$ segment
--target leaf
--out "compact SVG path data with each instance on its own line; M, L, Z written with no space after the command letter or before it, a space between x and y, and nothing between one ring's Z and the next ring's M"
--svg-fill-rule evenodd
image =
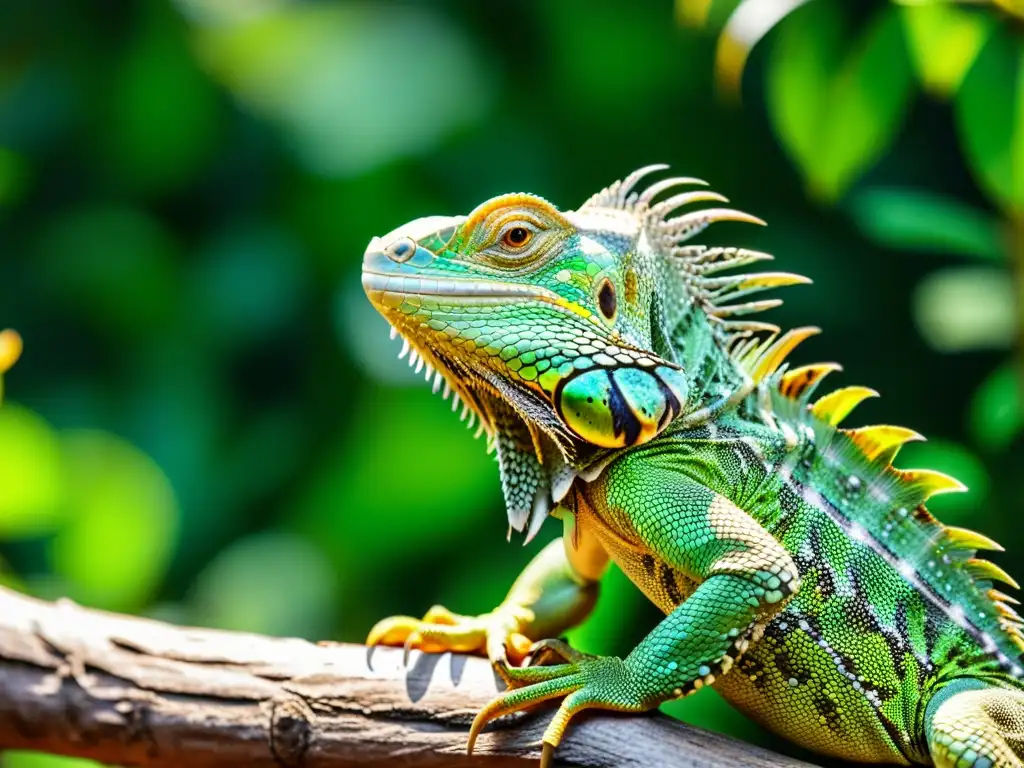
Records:
M313 480L297 502L292 518L298 531L317 538L336 567L344 573L360 574L385 568L387 564L452 540L453 531L464 532L493 520L493 529L502 536L504 515L494 457L486 454L484 440L474 440L471 433L439 396L431 395L421 376L417 380L410 372L407 380L411 388L377 387L373 394L365 393L351 412L345 433L311 470Z
M0 207L11 206L20 201L27 188L30 174L30 164L24 157L0 145Z
M88 430L75 430L62 433L61 440L67 468L67 520L50 543L49 555L55 574L69 581L75 599L91 605L113 610L137 612L150 600L165 571L174 550L178 519L177 503L167 478L150 458L126 442L108 433Z
M339 603L336 589L337 575L313 540L275 530L244 537L218 554L199 576L192 590L190 622L204 626L274 635L288 635L315 638L327 636L332 632Z
M835 5L817 2L795 14L782 28L772 48L766 74L767 106L775 131L802 171L813 165L817 156L823 111L830 86L831 75L840 65L839 53L843 38L842 19Z
M858 193L850 200L850 211L861 231L880 245L911 250L955 254L1002 262L1005 258L999 222L986 212L971 207L956 200L927 191L907 188L871 188Z
M730 96L738 96L741 84L743 71L750 52L762 38L787 16L809 0L743 0L730 16L719 38L716 54L716 74L720 90Z
M0 556L0 586L24 593L29 591L24 583L13 571L8 563ZM0 768L3 768L2 758L0 758Z
M0 332L0 401L2 401L3 389L2 375L5 373L16 363L20 356L23 348L21 337L14 331L9 329Z
M40 417L27 409L8 403L0 409L0 539L28 538L52 531L63 518L63 501L65 497L65 485L59 441L57 435L50 425Z
M912 87L912 74L896 8L887 8L879 13L847 54L841 56L843 24L834 5L816 2L799 11L781 28L768 65L768 112L778 135L806 178L811 195L827 202L835 202L865 169L885 153L903 121Z
M50 218L38 241L38 260L42 277L66 310L77 311L83 320L104 331L112 331L119 337L152 339L155 331L164 328L183 310L178 275L181 260L173 237L161 221L139 208L90 203Z
M909 51L920 81L926 90L938 96L947 97L956 92L992 30L991 19L981 14L969 12L949 4L939 3L922 3L901 7L901 13Z
M707 23L711 9L714 4L714 0L676 0L675 6L675 10L677 21L684 26L701 27Z
M468 33L430 4L275 3L264 12L234 23L208 23L195 29L195 50L201 64L248 108L278 125L305 168L317 174L344 178L361 174L396 159L428 152L454 131L471 126L482 116L500 89L493 81L491 63L482 56ZM615 60L616 56L591 57L592 61ZM565 36L561 43L572 44L572 36ZM399 50L412 55L391 55Z
M985 192L1002 208L1015 218L1024 218L1024 39L1011 36L1006 30L998 30L983 49L961 85L956 102L956 117L961 142L971 168Z
M992 451L1006 450L1024 427L1024 405L1021 392L1020 373L1012 363L1006 363L997 369L983 381L974 394L970 405L969 422L973 438L980 445Z
M96 123L98 132L90 147L95 146L102 167L133 190L161 193L176 191L189 186L204 169L217 148L222 118L218 96L214 86L196 64L188 48L183 22L165 3L141 3L136 24L113 70L104 77L103 99L98 106L102 116Z
M1016 313L1012 282L1009 273L1000 269L984 267L963 267L936 271L925 277L915 290L913 303L915 320L922 335L929 345L940 352L955 352L980 349L1007 349L1012 346L1015 337Z

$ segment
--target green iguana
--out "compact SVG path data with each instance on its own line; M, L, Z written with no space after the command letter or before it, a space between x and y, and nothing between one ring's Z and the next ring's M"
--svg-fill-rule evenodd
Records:
M812 393L835 363L788 367L787 355L817 328L780 329L746 317L780 302L746 298L764 289L809 281L787 272L722 273L771 258L753 250L687 244L713 221L764 222L734 209L678 210L688 204L725 199L709 190L678 191L701 180L669 177L641 189L641 180L666 165L644 167L566 212L529 193L491 198L466 216L421 218L371 241L364 258L362 284L372 303L404 340L403 354L476 419L496 450L510 527L532 538L549 514L564 520L565 533L532 560L498 609L472 618L436 606L422 619L395 617L380 622L367 643L485 653L511 687L477 714L468 745L491 720L549 699L562 700L545 733L542 763L549 764L572 716L589 707L637 713L711 685L748 716L792 741L825 754L858 761L981 767L1020 765L1024 754L1024 694L1021 619L993 583L1014 580L975 551L1002 549L983 534L941 525L923 506L932 494L964 489L955 479L933 471L896 469L891 464L901 445L921 436L894 425L840 429L843 418L873 390L848 386L812 401ZM597 599L597 582L610 560L620 568L667 616L626 658L589 656L551 638L585 619Z

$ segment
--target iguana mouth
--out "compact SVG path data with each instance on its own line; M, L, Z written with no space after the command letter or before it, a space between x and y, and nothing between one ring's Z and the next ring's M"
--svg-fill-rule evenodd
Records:
M505 301L518 299L525 300L538 300L556 304L565 303L557 294L540 287L475 279L422 277L411 275L390 274L364 270L362 276L363 289L373 301L383 300L388 294L404 298L425 297L440 297L457 300L462 299L494 299Z

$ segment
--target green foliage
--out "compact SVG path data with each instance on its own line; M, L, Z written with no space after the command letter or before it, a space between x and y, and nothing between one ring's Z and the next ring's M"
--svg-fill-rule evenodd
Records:
M181 20L164 4L147 0L142 6L135 34L121 54L123 63L109 83L105 84L100 110L103 129L97 146L98 158L107 172L116 175L117 181L144 193L166 193L183 188L205 169L217 148L221 124L215 87L202 73L190 53Z
M915 321L925 341L940 352L951 352L984 349L1009 350L1015 341L1017 311L1011 286L1004 271L997 268L972 266L942 269L928 274L915 289L913 303Z
M940 2L927 2L901 7L908 45L917 74L923 88L936 96L947 97L956 92L994 25L989 17Z
M330 175L358 174L401 155L421 153L433 147L443 136L473 120L489 105L492 89L487 65L469 39L457 33L439 13L410 8L397 12L382 5L292 3L233 23L198 25L193 34L199 62L248 106L284 129L305 168ZM412 67L403 52L416 59Z
M1004 363L985 379L974 394L969 413L972 439L978 444L991 451L1007 451L1024 426L1024 409L1018 372L1008 363Z
M122 611L139 611L147 605L164 575L176 542L177 504L168 481L151 459L115 436L92 430L71 430L61 434L61 445L66 471L64 522L55 531L49 547L51 568L72 597L86 604Z
M837 200L857 177L885 152L902 124L913 82L910 64L904 45L899 17L895 9L881 10L864 33L850 46L840 5L832 3L811 3L796 13L785 24L775 42L767 73L768 106L775 128L806 177L811 194L829 202Z
M14 405L8 405L0 409L0 538L11 539L36 535L53 529L63 514L62 504L64 495L63 474L59 441L56 433L43 419L29 411Z
M46 271L46 286L65 307L74 307L100 331L122 334L142 340L173 321L180 287L176 275L179 260L173 240L156 218L140 208L105 204L88 204L52 218L38 239L37 250L40 271Z
M981 185L992 198L1012 216L1024 221L1024 40L1002 31L995 34L978 56L977 60L964 79L956 99L957 122L966 156Z
M957 200L931 192L904 188L871 187L860 192L850 200L850 212L865 234L880 245L908 250L963 255L989 261L1001 262L1004 258L1004 245L999 222L989 213L975 209Z
M1018 276L1016 286L1009 270L991 267L943 269L925 277L914 291L914 319L928 345L945 353L1017 347L1016 354L1024 360L1024 37L1005 17L1024 15L1015 0L991 0L992 14L967 11L945 0L894 3L877 9L853 36L843 25L842 4L820 0L798 9L802 2L770 7L760 0L742 0L724 21L719 50L729 50L731 58L719 56L718 68L742 67L748 53L776 25L781 26L770 49L765 80L768 112L780 138L808 184L809 192L833 204L842 199L857 177L877 163L893 141L912 90L908 75L912 70L923 90L940 99L952 99L961 148L968 169L1002 215L986 212L934 190L878 186L854 190L843 203L865 236L889 248L959 255L1009 266ZM1006 385L994 390L990 384L974 396L976 440L990 447L1009 445L1022 424L1012 415L1004 420L993 417L1004 408L991 402L997 390L1004 398L1011 396ZM710 20L722 3L679 0L677 8L685 22ZM992 428L995 438L977 437L980 423ZM1024 390L1024 373L1020 375L1013 402ZM739 83L740 73L727 72L727 81Z

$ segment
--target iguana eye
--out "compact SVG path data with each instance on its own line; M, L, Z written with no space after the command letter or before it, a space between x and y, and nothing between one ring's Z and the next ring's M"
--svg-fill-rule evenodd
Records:
M507 247L514 250L520 249L527 245L532 239L534 233L524 226L517 225L506 230L502 236L501 241Z

